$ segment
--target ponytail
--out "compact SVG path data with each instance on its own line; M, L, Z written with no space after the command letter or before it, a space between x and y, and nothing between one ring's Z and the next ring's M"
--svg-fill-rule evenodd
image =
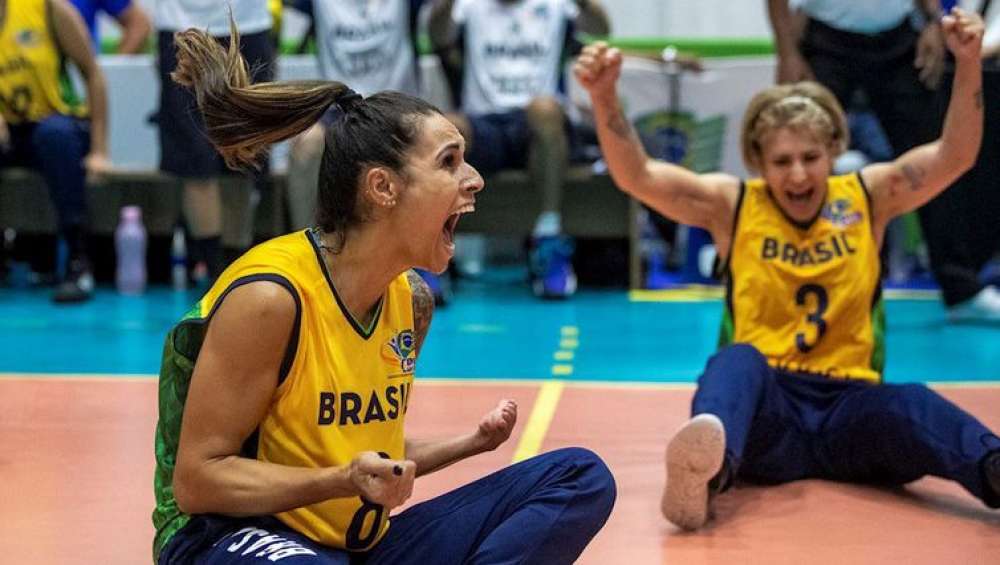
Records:
M317 122L329 106L344 98L353 103L357 95L342 83L326 81L297 81L260 83L251 85L247 65L239 51L239 32L230 18L230 42L228 50L204 31L192 29L176 33L174 37L177 53L177 68L170 76L179 84L192 89L205 122L207 135L231 169L257 166L256 160L269 145L292 137L304 131Z

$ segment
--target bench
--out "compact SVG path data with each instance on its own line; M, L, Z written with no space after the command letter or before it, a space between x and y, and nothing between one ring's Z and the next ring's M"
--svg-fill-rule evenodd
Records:
M143 222L150 236L169 236L180 218L181 208L180 181L157 171L139 170L116 170L108 175L101 184L87 187L91 231L96 235L112 235L118 222L120 207L127 205L139 205L143 210ZM628 238L630 253L630 285L636 289L639 283L637 245L636 208L630 199L618 190L606 174L594 174L589 166L574 166L569 170L563 201L563 228L570 235L582 238ZM530 185L526 171L510 170L500 172L487 178L487 189L478 195L476 213L466 217L459 225L459 232L522 237L530 234L541 200L540 194ZM11 228L24 233L55 233L55 212L41 176L27 169L13 168L0 171L0 228ZM253 226L254 239L265 239L288 231L285 206L285 174L277 173L271 176L268 190L264 191L256 209ZM224 179L223 207L229 214L224 218L223 243L239 248L239 228L244 222L236 214L245 209L250 186L238 176Z

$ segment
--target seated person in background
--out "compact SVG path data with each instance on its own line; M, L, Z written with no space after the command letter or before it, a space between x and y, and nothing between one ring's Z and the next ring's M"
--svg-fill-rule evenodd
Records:
M101 45L98 27L97 15L99 11L106 13L119 24L121 33L117 50L117 54L135 54L143 50L151 33L151 22L145 10L138 4L138 0L70 0L77 9L86 23L92 39L95 52L101 53Z
M576 278L572 266L572 242L562 235L560 210L564 182L569 160L569 125L563 109L563 63L565 55L579 50L578 32L603 36L609 34L609 23L603 8L594 0L437 0L432 6L429 24L431 40L446 69L459 65L461 77L459 113L448 115L468 141L468 161L486 174L507 168L527 168L532 186L542 194L542 208L533 229L530 248L530 271L533 291L540 297L560 298L572 295L576 289Z
M199 30L178 33L177 82L194 89L211 138L231 166L251 166L267 145L293 136L312 126L333 103L341 115L328 127L319 180L317 226L261 243L236 261L167 337L160 378L160 403L156 442L154 558L160 563L272 563L283 555L295 563L338 564L572 563L606 522L615 500L614 477L597 455L582 449L561 449L513 465L451 492L388 516L411 496L415 478L499 446L509 438L518 417L516 403L505 399L466 434L442 440L414 440L404 427L416 365L434 309L428 289L412 266L443 272L454 253L454 232L460 215L471 211L484 180L463 158L464 139L435 107L406 93L381 92L365 98L336 81L251 84L242 59Z
M109 168L107 156L106 87L104 76L96 62L85 26L80 16L66 0L0 0L0 167L23 166L39 169L44 178L56 211L59 237L68 245L68 259L63 280L59 284L52 298L58 302L80 302L91 297L94 283L87 251L88 223L85 187L88 176L93 180ZM63 62L67 59L79 68L86 85L86 105L70 105L64 96L63 85L66 78Z
M710 496L739 479L778 483L810 478L898 485L931 475L955 481L990 507L1000 507L1000 439L976 419L925 386L882 384L884 314L880 289L879 248L889 221L935 197L975 163L983 128L980 52L983 27L980 17L957 10L941 20L946 42L958 62L952 97L941 138L904 153L894 161L867 165L857 173L831 177L833 160L847 145L846 120L833 94L817 83L804 82L767 88L752 99L743 120L742 151L746 165L762 177L743 181L723 173L699 174L648 157L620 107L615 86L621 67L621 53L602 44L585 47L574 71L592 98L600 143L617 186L665 215L710 231L724 262L728 289L719 349L699 379L690 419L671 440L666 451L666 485L660 507L667 520L687 530L701 527L708 519Z
M204 132L204 125L191 94L169 79L176 65L174 33L189 28L206 29L225 46L229 40L229 12L244 33L239 49L249 64L251 75L255 82L270 80L274 75L275 50L271 32L273 23L268 0L242 0L230 3L200 0L156 0L155 25L157 31L158 63L161 91L158 117L160 170L179 178L182 185L182 210L189 234L188 253L194 282L211 281L219 275L230 260L249 247L250 241L229 242L236 248L223 249L223 223L222 176L231 174ZM268 159L262 157L259 170L252 180L257 184L263 183L269 174ZM240 203L250 212L245 214L230 213L228 217L248 223L253 219L252 201ZM245 225L239 230L241 239L252 239L252 226Z

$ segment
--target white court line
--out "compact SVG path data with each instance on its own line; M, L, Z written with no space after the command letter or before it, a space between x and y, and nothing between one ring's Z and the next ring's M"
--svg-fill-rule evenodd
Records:
M49 382L69 381L76 382L141 382L156 381L157 375L153 374L120 374L122 375L75 373L0 373L0 381L43 380ZM635 381L567 380L564 385L570 388L628 389L645 390L687 390L695 388L695 382L663 382L639 380ZM552 378L524 379L501 379L470 377L443 378L427 377L416 377L416 385L445 386L540 386L548 382L552 382ZM928 381L923 383L935 388L1000 388L1000 380L986 380L982 381Z

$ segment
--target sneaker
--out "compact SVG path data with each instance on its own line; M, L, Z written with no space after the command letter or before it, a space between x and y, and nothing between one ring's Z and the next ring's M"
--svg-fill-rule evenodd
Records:
M66 278L56 288L51 300L57 303L75 303L87 301L92 297L95 285L94 278L90 270L89 265L84 259L72 259L68 267Z
M694 530L703 526L709 517L710 482L723 468L725 448L725 431L721 420L713 414L700 414L689 420L669 442L666 452L666 484L661 501L661 512L668 521L685 530Z
M541 298L556 299L566 298L574 294L577 288L577 280L572 264L574 246L571 238L559 235L533 238L530 243L529 254L529 272L531 277L532 289L535 295Z
M435 301L435 305L439 307L444 306L451 300L451 279L448 270L439 275L420 269L415 269L416 271L427 284L431 291Z
M971 298L948 309L948 317L951 322L1000 322L1000 293L995 286L985 286L981 291Z

